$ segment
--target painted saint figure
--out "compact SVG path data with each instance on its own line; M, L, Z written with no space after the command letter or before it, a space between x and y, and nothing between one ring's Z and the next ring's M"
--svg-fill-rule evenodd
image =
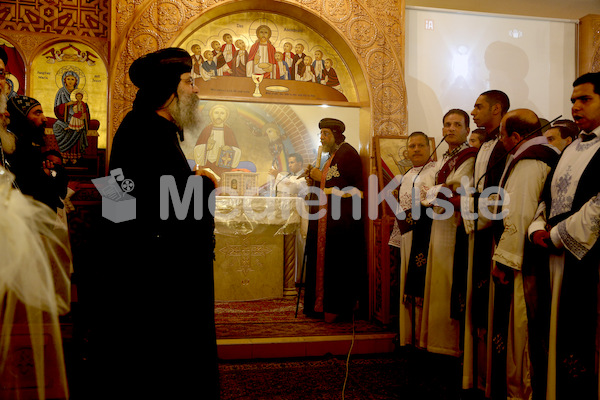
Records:
M248 52L246 49L246 45L244 41L239 39L235 41L235 45L237 49L236 51L235 62L233 70L234 72L234 76L238 76L245 77L246 75L246 65L248 58Z
M192 75L193 79L201 77L201 70L204 59L201 52L201 48L199 44L194 44L191 48L192 54L191 56L193 68L192 69Z
M223 35L223 39L225 43L221 47L221 53L222 53L226 63L229 68L229 71L225 71L223 75L234 75L235 65L234 66L237 50L235 44L234 46L232 35L228 33Z
M293 80L294 78L292 72L292 67L294 60L294 52L292 51L293 47L291 42L287 42L285 44L284 42L283 50L282 55L283 53L284 62L287 63L288 67L288 73L287 75L289 80Z
M202 78L207 81L217 76L217 65L214 60L214 56L212 50L206 50L204 53L205 60L202 64L202 67L200 71Z
M278 76L274 77L277 79L288 80L289 78L289 67L285 60L284 59L283 53L279 52L275 52L275 57L278 66L279 72Z
M339 79L335 70L333 67L333 61L330 59L326 59L324 63L325 68L322 72L321 84L331 87L341 92L342 90Z
M313 62L312 61L312 66L314 73L316 82L320 83L322 78L323 78L322 73L322 72L325 68L325 63L323 59L323 52L320 50L316 50L314 54L315 58Z
M80 146L74 150L82 154L88 146L87 135L87 124L81 125L77 123L74 125L80 128L75 130L71 125L71 120L76 112L75 108L76 104L79 111L77 111L78 115L82 115L84 107L89 122L89 109L85 103L71 100L71 95L78 87L80 80L79 75L74 71L70 70L65 72L62 77L63 87L59 89L55 97L54 109L57 120L53 126L53 130L56 137L59 148L63 154L78 144Z

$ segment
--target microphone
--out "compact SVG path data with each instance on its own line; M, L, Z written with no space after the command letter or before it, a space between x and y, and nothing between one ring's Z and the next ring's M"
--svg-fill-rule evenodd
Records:
M282 177L275 185L275 197L277 197L277 187L279 183L280 183L292 174L291 172L288 172L288 174Z
M313 167L315 167L320 168L322 152L322 146L319 146L318 149L317 159L316 160ZM298 177L299 179L308 177L310 173L310 169L308 169L300 175Z
M476 188L475 193L478 193L477 189L482 179L491 171L501 162L505 162L505 160L508 156L518 145L531 136L548 126L562 117L562 115L558 116L544 125L523 136L523 138L508 151L507 150L506 154L497 161L490 167L486 169L486 170L479 179L474 187Z

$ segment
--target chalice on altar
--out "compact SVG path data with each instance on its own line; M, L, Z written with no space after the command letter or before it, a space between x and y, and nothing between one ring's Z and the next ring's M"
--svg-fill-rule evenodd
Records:
M262 95L260 91L259 86L262 81L264 77L264 75L262 74L252 74L252 79L256 86L253 95L255 97L262 97Z

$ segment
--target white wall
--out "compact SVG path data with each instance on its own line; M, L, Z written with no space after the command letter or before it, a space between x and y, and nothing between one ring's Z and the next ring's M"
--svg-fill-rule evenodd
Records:
M576 21L505 16L501 15L469 13L414 7L406 7L406 69L405 73L408 99L408 132L420 130L436 138L436 144L441 140L442 117L450 108L461 108L470 114L477 96L486 90L497 89L504 91L510 98L512 108L529 108L536 112L540 118L552 119L561 114L570 119L570 98L573 81L576 77ZM446 151L443 144L440 151Z
M325 106L303 105L290 105L290 108L295 111L298 116L307 128L315 149L320 145L320 130L318 126L320 120L324 118L335 118L340 120L345 123L346 129L344 133L346 141L354 147L358 152L360 143L359 136L359 119L360 109L353 107Z
M411 6L432 7L468 11L518 15L532 17L560 18L579 19L589 14L600 14L600 2L597 0L504 0L500 1L494 0L405 0L405 6Z

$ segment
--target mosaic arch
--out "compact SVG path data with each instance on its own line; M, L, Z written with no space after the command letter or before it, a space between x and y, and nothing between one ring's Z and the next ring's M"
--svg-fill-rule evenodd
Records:
M149 52L173 45L191 24L204 25L225 15L250 10L286 16L301 21L315 31L320 33L338 52L346 65L356 92L356 103L365 111L361 120L361 148L369 149L370 138L374 135L398 135L406 133L406 92L403 77L403 55L404 37L403 2L392 0L370 1L342 0L305 0L269 2L250 0L242 1L186 0L157 0L131 2L121 1L116 2L116 39L114 43L115 55L110 74L111 102L109 130L109 143L126 113L130 110L137 90L128 78L127 71L133 60Z
M109 149L114 135L125 114L130 110L137 90L129 79L127 72L133 60L149 52L174 45L191 24L202 26L226 15L252 10L286 16L300 21L323 36L339 54L348 69L351 82L357 93L352 105L360 107L360 144L359 148L366 174L375 172L374 153L370 144L374 136L406 135L407 130L406 89L404 79L404 0L287 0L273 1L251 0L116 0L114 4L114 39L111 50L113 57L110 72ZM390 289L394 274L390 274L391 266L387 243L391 223L379 220L370 223L370 275L372 308L376 318L389 323Z

